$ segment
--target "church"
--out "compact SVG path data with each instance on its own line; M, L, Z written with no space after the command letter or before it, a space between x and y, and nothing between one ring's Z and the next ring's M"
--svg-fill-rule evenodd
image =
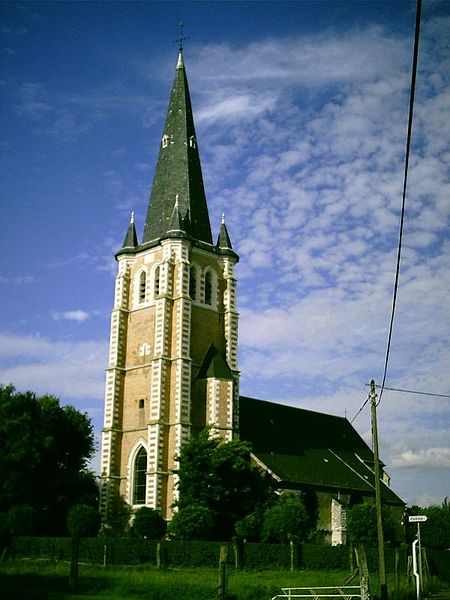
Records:
M345 509L359 502L374 502L373 453L345 418L295 408L239 395L238 330L235 266L239 258L232 245L224 218L217 228L218 234L213 240L183 54L180 50L157 162L142 239L138 241L133 214L122 246L116 255L118 265L111 319L109 354L106 378L101 460L101 511L104 522L108 522L114 509L113 499L119 496L134 509L145 506L158 510L169 521L177 495L176 457L185 441L206 427L225 441L237 437L252 443L254 463L270 475L278 489L302 490L315 494L318 511L318 529L325 532L325 541L334 544L345 543ZM387 478L383 474L382 497L384 504L403 510L404 503L389 488Z

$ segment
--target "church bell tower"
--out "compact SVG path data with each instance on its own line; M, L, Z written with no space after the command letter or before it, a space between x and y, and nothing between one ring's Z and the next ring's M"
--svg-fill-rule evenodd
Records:
M170 519L177 496L176 477L176 458L184 442L205 427L226 440L231 440L238 427L238 390L236 284L234 268L239 256L233 250L223 217L216 245L213 243L184 61L180 50L168 111L162 137L142 239L138 242L133 214L123 245L116 255L118 266L111 322L108 366L106 372L105 404L101 462L101 511L105 524L111 519L115 498L120 497L134 509L145 506L159 510L163 518Z

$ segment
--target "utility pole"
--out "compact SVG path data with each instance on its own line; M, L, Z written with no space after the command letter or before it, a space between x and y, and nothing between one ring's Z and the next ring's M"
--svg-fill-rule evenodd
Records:
M371 413L372 421L372 432L374 459L375 487L376 512L377 518L378 549L379 563L379 576L380 600L387 600L387 589L385 569L384 542L381 503L380 471L378 447L377 417L376 412L377 402L376 404L377 396L375 386L375 382L372 378L370 385Z

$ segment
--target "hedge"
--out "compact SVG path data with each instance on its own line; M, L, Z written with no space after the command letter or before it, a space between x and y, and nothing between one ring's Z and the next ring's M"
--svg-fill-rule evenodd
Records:
M427 558L430 571L431 575L436 575L445 580L450 582L450 551L427 550Z
M136 564L143 563L156 564L156 551L158 542L135 538L98 538L82 538L80 546L80 561L103 564L106 550L106 564ZM162 564L168 566L217 567L221 542L185 541L160 541ZM342 546L333 547L324 545L302 544L299 550L299 568L315 570L350 570L350 547ZM51 560L71 560L71 542L69 538L14 537L11 552L18 557L32 557L47 558ZM272 544L244 543L244 567L263 569L288 569L290 565L290 550L288 544ZM450 552L428 550L427 555L431 573L450 580ZM378 553L376 548L366 549L369 571L374 572L378 567ZM395 567L395 552L393 548L385 547L386 571L393 572ZM409 548L405 546L400 551L399 567L401 572L406 572ZM234 566L235 557L233 543L228 542L228 562Z

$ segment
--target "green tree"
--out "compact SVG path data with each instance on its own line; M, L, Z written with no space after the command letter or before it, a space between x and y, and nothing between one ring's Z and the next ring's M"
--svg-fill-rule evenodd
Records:
M180 540L211 540L215 539L214 533L217 520L217 514L207 506L201 505L193 505L184 507L175 513L168 527L168 532L170 536Z
M310 518L300 493L287 492L283 492L276 503L265 511L262 527L262 540L265 542L286 542L292 539L299 541L305 540L310 528Z
M256 511L245 516L235 523L235 530L236 534L247 541L254 542L260 541L264 515L263 510L256 510Z
M347 535L351 541L362 544L369 547L376 546L378 542L376 505L362 503L354 506L347 512ZM389 509L384 506L382 508L383 535L385 543L395 542L395 527Z
M43 534L58 535L66 533L66 517L69 506L81 502L97 507L98 487L93 474L87 470L87 465L94 452L94 436L91 422L88 417L70 406L61 407L57 398L47 395L37 397L33 392L17 392L13 386L0 386L0 511L8 511L14 507L25 505L37 511L39 518L38 531Z
M67 528L70 535L82 537L93 537L97 535L100 525L100 516L98 510L92 506L81 504L77 504L69 509L67 519Z
M161 539L166 532L167 524L158 511L147 507L141 507L136 512L134 516L131 528L131 534L135 537L148 538L146 539L154 540Z
M450 506L446 498L444 502L441 506L436 505L425 508L421 512L415 514L423 514L427 516L427 521L421 524L421 541L423 545L428 548L433 548L441 550L448 550L450 547Z
M238 440L224 442L215 437L210 437L208 430L203 430L197 438L192 438L182 447L179 458L178 482L179 498L177 505L178 513L177 519L180 524L184 518L183 513L193 507L203 507L209 510L208 514L215 519L210 533L202 535L202 539L209 538L220 540L230 539L234 534L235 523L254 510L257 505L265 502L270 494L268 484L258 469L251 464L249 444ZM178 538L182 533L178 525L177 530Z
M39 527L39 515L36 508L26 505L20 505L10 508L7 514L7 525L11 534L15 536L26 535L34 535L38 533Z

